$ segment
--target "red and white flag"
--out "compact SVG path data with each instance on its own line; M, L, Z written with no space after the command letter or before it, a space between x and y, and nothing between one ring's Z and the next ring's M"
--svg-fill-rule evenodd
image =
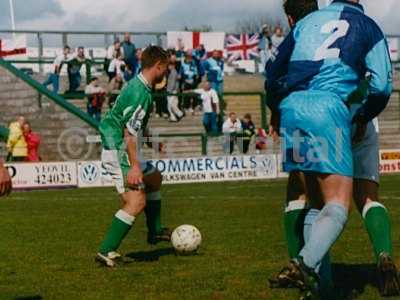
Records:
M231 62L237 60L252 60L259 57L259 53L258 49L259 45L259 34L242 34L234 35L228 35L227 40L226 51Z
M21 55L26 55L27 53L27 44L26 35L17 35L19 36L15 36L12 40L6 39L1 39L0 37L0 57L12 56Z
M168 48L173 48L177 50L183 47L186 51L191 50L196 48L200 45L204 45L207 52L211 52L214 50L224 51L224 47L225 33L223 32L167 32L167 38Z

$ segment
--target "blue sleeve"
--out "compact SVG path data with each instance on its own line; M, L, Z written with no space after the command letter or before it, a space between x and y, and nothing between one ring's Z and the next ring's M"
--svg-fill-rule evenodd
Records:
M207 60L206 60L202 62L202 68L205 73L207 71L208 72L210 68L209 64Z
M265 72L266 75L265 88L267 96L267 103L268 107L272 110L277 110L282 99L286 97L289 93L286 79L287 79L288 68L295 44L295 40L292 30L278 48L276 53L270 58L266 65Z
M361 118L366 121L370 121L379 115L386 107L389 101L392 91L392 81L393 79L391 61L386 39L382 38L368 53L365 60L366 67L369 77L369 81L368 96L366 101L362 107L356 112L355 118Z

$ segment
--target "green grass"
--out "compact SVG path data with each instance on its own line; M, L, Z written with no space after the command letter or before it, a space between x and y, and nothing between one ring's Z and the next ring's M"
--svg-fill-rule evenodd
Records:
M86 299L219 299L298 299L297 291L271 290L266 286L267 278L277 272L288 261L282 229L282 213L285 185L285 181L267 182L252 182L167 186L163 188L164 204L163 216L166 224L172 227L186 223L195 225L201 230L204 240L198 255L189 257L178 257L173 254L168 243L152 248L145 243L146 232L143 217L140 217L133 230L123 244L121 251L128 255L124 265L114 270L100 268L94 262L93 257L109 223L118 206L117 196L112 189L101 189L48 191L17 193L0 201L0 299ZM338 286L360 289L360 299L379 299L373 274L373 254L360 217L357 213L353 212L346 230L332 252ZM391 212L393 224L394 249L399 250L400 210L399 177L383 177L381 197Z

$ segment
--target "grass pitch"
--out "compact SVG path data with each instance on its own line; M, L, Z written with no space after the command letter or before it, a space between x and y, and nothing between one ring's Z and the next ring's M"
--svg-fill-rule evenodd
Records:
M48 191L16 193L0 201L0 300L23 299L106 299L219 299L298 299L297 290L270 290L266 284L268 276L276 273L288 261L282 227L282 213L285 185L285 181L265 182L253 182L164 186L163 191L163 218L167 226L174 227L186 223L196 225L203 233L203 244L197 256L176 257L168 243L152 247L147 245L144 217L140 217L120 250L127 256L125 264L114 270L100 268L94 261L94 255L118 206L117 196L112 189L100 189ZM359 299L379 299L374 271L372 250L360 216L354 211L344 233L332 251L336 282L339 289L358 291ZM390 211L392 216L394 245L399 258L400 205L400 175L382 178L381 198Z

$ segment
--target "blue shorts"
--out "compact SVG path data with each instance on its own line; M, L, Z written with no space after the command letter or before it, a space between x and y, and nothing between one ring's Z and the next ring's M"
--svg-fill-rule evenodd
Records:
M353 166L351 136L351 115L349 110L340 98L334 94L328 92L316 91L302 91L293 93L285 99L283 101L280 106L281 116L281 125L280 132L283 139L282 142L283 167L285 172L297 171L339 175L353 177Z

